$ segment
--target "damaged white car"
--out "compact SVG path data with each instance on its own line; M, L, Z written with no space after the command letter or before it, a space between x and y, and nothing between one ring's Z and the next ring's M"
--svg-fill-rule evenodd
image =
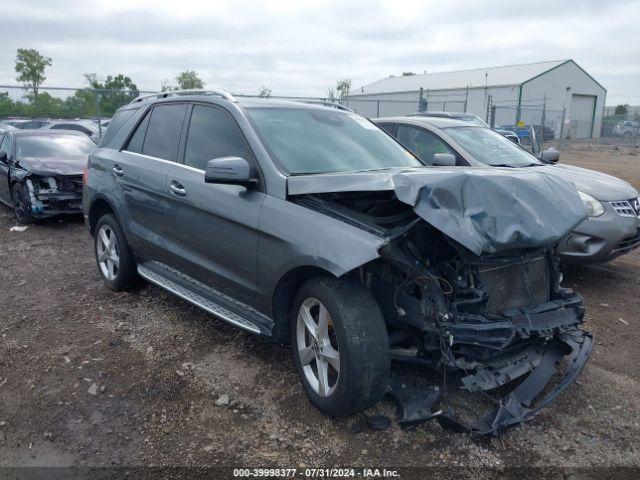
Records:
M80 214L82 205L82 176L89 154L95 147L95 143L79 132L15 130L0 134L0 201L13 207L16 218L22 223L29 223L38 219L64 214Z

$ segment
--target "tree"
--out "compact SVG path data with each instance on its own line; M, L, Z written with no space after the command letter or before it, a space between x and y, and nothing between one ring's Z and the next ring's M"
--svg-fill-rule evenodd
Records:
M37 101L39 86L46 80L45 71L46 67L52 65L51 58L42 56L36 49L18 49L15 64L15 70L18 75L16 78L17 81L23 83L26 89L33 93L35 101Z
M260 89L258 95L258 96L263 98L267 98L271 96L271 89L263 85Z
M333 87L329 87L327 90L327 100L331 102L336 102L337 98L335 88Z
M205 85L205 82L199 78L198 74L194 71L186 70L186 71L179 73L176 79L178 85L178 89L183 90L203 89Z
M615 107L614 115L627 115L629 106L628 104L620 104Z
M337 93L338 97L339 100L342 101L348 97L350 90L351 84L351 80L349 79L345 79L337 82L336 85L335 89Z
M161 92L168 92L176 89L175 87L171 85L170 81L166 79L165 79L161 81Z
M139 90L130 77L120 74L107 76L104 82L100 81L95 73L84 75L89 87L78 91L72 96L68 97L65 103L65 109L64 116L69 117L104 116L111 116L121 106L128 103L139 95Z

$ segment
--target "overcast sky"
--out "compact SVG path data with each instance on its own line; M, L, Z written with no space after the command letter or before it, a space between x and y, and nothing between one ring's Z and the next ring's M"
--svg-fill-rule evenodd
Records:
M533 2L495 1L426 2L397 0L387 2L335 0L264 1L204 1L182 0L162 1L110 0L94 1L48 0L3 0L0 51L0 84L15 84L14 64L16 48L34 48L53 59L44 85L82 87L84 73L97 73L99 77L120 73L130 76L141 90L158 90L163 79L173 80L177 73L186 69L196 70L210 88L223 88L238 93L256 93L263 84L272 89L273 95L300 95L325 96L327 88L340 78L350 78L354 88L403 71L431 72L572 58L608 89L607 104L640 104L640 1L587 1L537 0Z

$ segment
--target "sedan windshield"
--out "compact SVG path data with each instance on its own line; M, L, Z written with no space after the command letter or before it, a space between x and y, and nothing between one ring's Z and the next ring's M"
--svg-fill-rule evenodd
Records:
M97 145L86 137L79 135L44 135L42 136L26 136L17 138L16 149L17 159L28 157L67 157L88 155Z
M494 166L519 167L541 165L543 164L534 156L505 137L489 128L471 127L450 127L445 129L446 133L448 134L477 160L487 165Z
M397 167L410 167L422 165L417 159L404 149L383 131L363 117L343 111L314 108L249 108L248 111L267 147L286 171L292 174L304 174L342 172L383 169Z

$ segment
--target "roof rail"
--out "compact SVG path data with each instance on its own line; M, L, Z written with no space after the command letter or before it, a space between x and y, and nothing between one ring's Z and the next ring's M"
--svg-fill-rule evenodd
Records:
M330 101L320 100L314 100L311 99L307 100L296 100L304 103L315 104L332 107L341 110L347 111L352 113L356 113L355 111L339 103Z
M176 96L201 95L213 95L222 97L230 101L236 101L235 97L226 91L220 90L179 90L175 91L170 91L138 96L130 102L130 104L156 99L166 98Z

